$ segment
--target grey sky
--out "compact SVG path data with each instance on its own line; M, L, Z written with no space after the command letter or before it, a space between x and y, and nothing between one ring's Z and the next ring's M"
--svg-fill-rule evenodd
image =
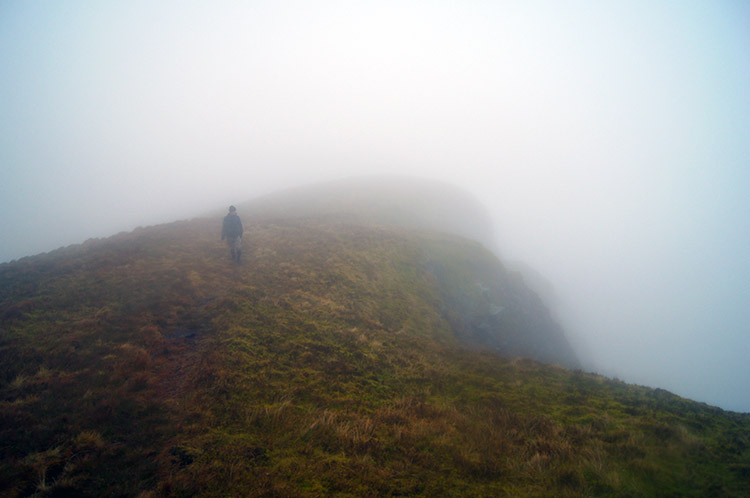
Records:
M731 409L750 411L750 226L750 7L743 1L610 1L476 1L156 2L3 2L0 7L0 197L5 215L0 220L0 262L132 228L187 217L282 187L355 175L392 173L435 178L465 187L487 205L496 218L502 257L525 261L551 280L559 299L559 315L579 349L589 351L598 371Z

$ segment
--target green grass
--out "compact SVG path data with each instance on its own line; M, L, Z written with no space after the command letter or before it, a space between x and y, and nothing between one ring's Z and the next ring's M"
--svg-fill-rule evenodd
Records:
M466 348L457 327L484 313L489 301L498 302L519 284L479 245L445 235L409 233L390 228L308 220L248 223L243 264L233 265L219 240L217 220L197 220L149 228L0 266L0 493L4 496L209 496L746 496L750 490L750 418L655 390L526 359L514 359L474 347ZM450 315L455 306L464 307L460 317Z

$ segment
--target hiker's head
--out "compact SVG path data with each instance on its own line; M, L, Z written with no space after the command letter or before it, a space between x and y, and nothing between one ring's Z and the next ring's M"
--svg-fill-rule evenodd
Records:
M233 205L229 207L229 212L230 214L234 214L236 213L236 209Z

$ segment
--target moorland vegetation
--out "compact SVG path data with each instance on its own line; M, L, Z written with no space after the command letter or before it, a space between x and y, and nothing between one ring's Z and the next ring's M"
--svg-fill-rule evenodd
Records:
M147 497L306 496L372 497L391 496L747 496L750 491L750 415L729 412L667 393L553 364L544 346L537 349L513 338L534 333L536 301L520 280L479 244L453 235L328 218L246 220L245 261L235 265L218 239L217 219L198 219L151 227L0 265L0 493L4 496L132 496ZM542 339L561 341L553 327Z

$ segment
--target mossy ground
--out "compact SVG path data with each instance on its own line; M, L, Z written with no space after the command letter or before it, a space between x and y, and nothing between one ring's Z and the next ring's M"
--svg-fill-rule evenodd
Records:
M196 220L151 228L0 266L0 459L0 494L12 496L539 496L747 496L750 491L750 416L726 412L670 394L564 368L462 348L446 320L442 294L426 262L438 258L461 280L455 261L475 261L481 270L497 264L478 246L449 236L412 234L392 229L312 221L248 223L243 262L235 266L218 238L217 220Z

